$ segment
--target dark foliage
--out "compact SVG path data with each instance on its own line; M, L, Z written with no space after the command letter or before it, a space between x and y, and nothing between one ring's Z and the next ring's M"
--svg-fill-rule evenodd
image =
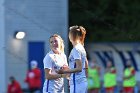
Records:
M135 41L136 42L140 41L140 0L69 0L69 25L80 25L84 26L87 30L87 36L86 41L91 42L112 42L116 41L123 42Z

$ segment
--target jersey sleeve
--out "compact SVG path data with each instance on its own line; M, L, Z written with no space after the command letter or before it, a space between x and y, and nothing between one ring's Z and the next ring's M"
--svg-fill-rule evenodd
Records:
M49 68L47 69L52 69L52 61L50 56L48 55L50 54L47 54L44 59L44 61L43 59L44 69Z
M73 58L76 59L81 59L81 54L79 50L78 49L74 49L73 52Z

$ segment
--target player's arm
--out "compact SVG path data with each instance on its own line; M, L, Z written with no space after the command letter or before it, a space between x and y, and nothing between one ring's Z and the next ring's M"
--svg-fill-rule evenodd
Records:
M81 57L82 59L81 54L81 52L77 49L75 48L73 53L72 54L75 61L74 68L72 69L67 70L65 73L72 73L81 72L82 70L82 62Z
M47 79L57 79L62 77L62 74L56 74L58 73L54 74L52 72L52 58L50 57L51 56L47 54L44 59L43 61L44 65L45 77Z
M76 59L75 62L76 60L75 64L76 62L76 67L72 69L62 70L64 69L59 70L58 74L59 73L63 74L68 73L72 73L81 72L82 70L82 63L80 59Z
M25 82L29 82L29 80L28 73L30 72L27 72L26 77L24 81Z
M128 76L124 78L127 79L128 79L135 75L135 69L133 69L135 68L131 69L131 74Z
M34 71L35 77L36 79L41 77L41 71L38 67L36 71Z
M64 73L70 73L81 72L82 70L82 63L80 59L76 59L75 62L76 60L76 67L72 69L70 69Z
M85 69L86 77L88 77L88 61L86 57L85 65Z
M46 79L57 79L63 77L63 75L61 74L53 74L51 73L51 69L45 68Z

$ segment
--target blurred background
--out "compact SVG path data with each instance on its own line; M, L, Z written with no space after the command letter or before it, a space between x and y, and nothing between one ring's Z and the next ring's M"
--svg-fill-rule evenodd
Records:
M68 39L68 30L69 26L76 25L80 25L85 27L87 31L85 43L85 47L90 58L90 61L96 60L98 65L101 69L101 76L100 80L103 81L104 70L106 66L107 60L111 60L115 66L117 71L117 79L119 86L123 82L122 78L123 74L123 70L126 65L125 59L131 59L132 64L136 71L136 75L137 85L139 88L140 66L140 15L140 0L119 0L115 1L111 0L35 0L37 1L31 0L0 0L0 59L1 57L0 64L0 69L1 73L0 80L0 93L6 93L7 89L7 84L8 86L10 76L14 76L21 85L22 89L26 89L27 85L24 81L27 72L30 68L30 63L32 60L36 60L40 69L42 73L42 85L44 81L43 60L44 57L49 50L49 44L48 40L50 36L55 33L60 34L64 40L65 44L65 51L68 57L70 51L72 47ZM24 32L25 36L24 38L19 38L15 37L18 32Z

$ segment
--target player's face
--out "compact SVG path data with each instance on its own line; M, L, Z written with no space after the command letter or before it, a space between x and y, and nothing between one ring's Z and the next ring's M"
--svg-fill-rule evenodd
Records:
M126 63L127 68L128 67L131 67L131 61L129 59Z
M61 42L59 38L57 37L51 37L50 40L50 46L52 50L56 53L59 53L60 51Z

